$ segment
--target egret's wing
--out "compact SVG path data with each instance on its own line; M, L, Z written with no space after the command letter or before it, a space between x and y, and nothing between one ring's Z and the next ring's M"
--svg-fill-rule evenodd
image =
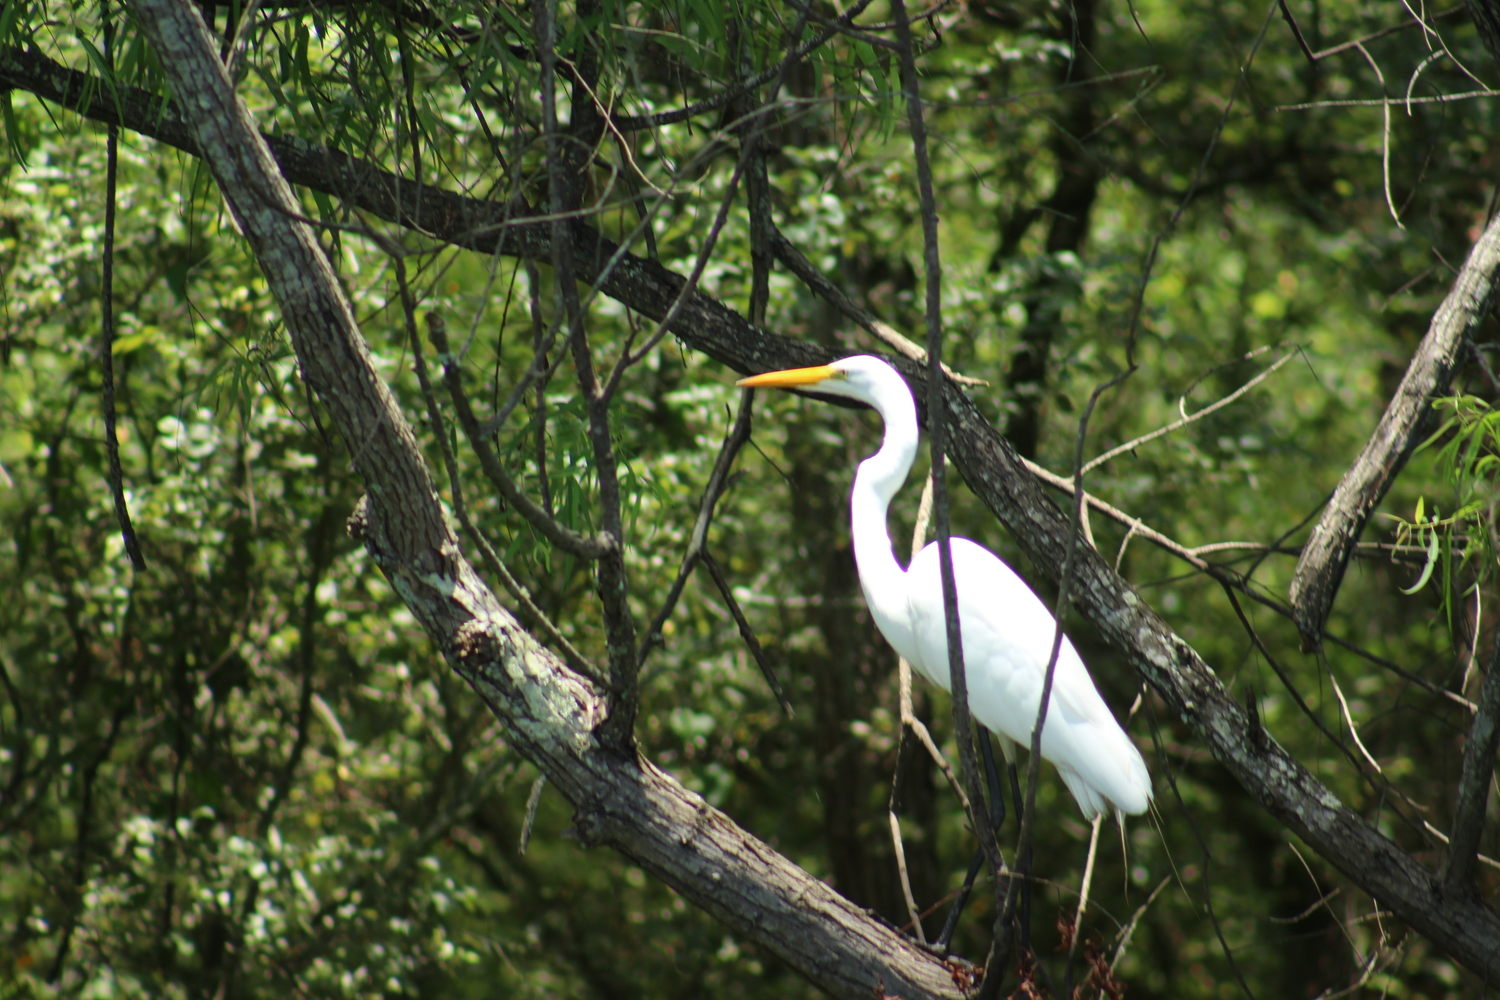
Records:
M985 725L1029 746L1056 626L1050 611L1015 572L987 550L968 540L954 538L953 551L971 712ZM1130 813L1144 812L1149 796L1149 776L1137 750L1118 725L1072 645L1065 637L1060 648L1042 741L1042 755L1056 765L1087 816L1104 810L1104 797ZM908 599L922 673L946 690L950 689L937 548L931 544L918 555L909 572Z

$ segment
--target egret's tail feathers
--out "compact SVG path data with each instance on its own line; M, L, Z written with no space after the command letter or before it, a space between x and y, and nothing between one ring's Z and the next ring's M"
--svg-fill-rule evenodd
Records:
M1112 812L1123 821L1124 814L1137 815L1146 812L1150 805L1151 790L1149 773L1132 746L1133 760L1127 760L1123 769L1103 780L1096 774L1085 777L1074 768L1064 765L1058 767L1059 774L1077 802L1086 819L1090 821L1102 814Z

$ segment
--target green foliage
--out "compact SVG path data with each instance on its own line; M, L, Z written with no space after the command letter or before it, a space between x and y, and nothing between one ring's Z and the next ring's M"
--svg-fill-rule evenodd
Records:
M1495 509L1500 500L1500 415L1480 397L1467 395L1437 400L1433 409L1447 414L1419 451L1434 449L1433 465L1444 473L1456 510L1444 518L1436 505L1427 513L1425 497L1418 497L1411 521L1394 516L1396 545L1413 547L1425 555L1420 577L1402 593L1415 594L1437 576L1439 598L1450 622L1455 612L1455 600L1492 586L1500 548L1495 535Z

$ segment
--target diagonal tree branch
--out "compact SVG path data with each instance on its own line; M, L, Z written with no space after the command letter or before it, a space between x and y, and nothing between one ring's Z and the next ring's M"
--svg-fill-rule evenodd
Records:
M1296 566L1289 594L1305 652L1318 648L1323 628L1360 533L1430 424L1432 400L1446 392L1466 338L1476 332L1494 302L1496 278L1500 268L1500 221L1498 217L1486 227L1436 313L1392 400L1362 452L1345 473L1306 544Z

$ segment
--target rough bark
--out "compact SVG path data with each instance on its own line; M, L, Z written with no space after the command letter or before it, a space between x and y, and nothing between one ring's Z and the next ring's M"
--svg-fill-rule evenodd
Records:
M1500 221L1498 217L1487 226L1436 313L1392 400L1360 455L1344 474L1299 557L1289 593L1304 652L1319 648L1324 624L1362 530L1431 423L1433 399L1446 392L1463 345L1483 321L1494 298L1496 274L1500 267Z
M518 748L537 763L578 808L576 826L584 843L612 845L836 996L867 998L879 991L908 996L958 996L947 966L864 913L742 830L650 763L603 749L595 734L604 719L602 698L521 629L472 570L450 528L410 427L374 368L347 301L310 228L294 219L299 208L216 57L205 24L186 0L138 0L134 6L176 93L193 95L184 121L231 204L281 305L304 377L328 408L369 491L350 525L450 663L504 723Z
M499 716L520 750L539 763L578 807L586 842L614 845L740 933L758 941L835 995L868 997L877 986L901 996L956 995L946 969L757 842L648 764L600 753L591 735L603 701L524 632L476 578L444 527L434 549L412 548L430 530L438 507L420 476L413 485L421 506L415 526L375 524L366 536L408 601L443 653ZM1500 986L1500 918L1481 901L1444 894L1433 874L1359 817L1260 730L1252 736L1246 715L1204 661L1089 549L1075 566L1075 606L1123 653L1215 756L1265 808L1377 900L1489 983ZM415 218L416 186L354 159L298 140L269 139L287 179L340 197L379 218L411 225L460 246L519 255L550 256L546 223L521 222L526 206L479 203L430 187L422 189L420 221ZM953 462L1043 572L1063 564L1068 523L1010 447L955 385L947 387ZM401 415L371 372L358 336L339 309L293 299L286 307L316 321L297 351L316 379L320 354L357 369L357 377L335 383L332 394L357 391L357 408L332 407L355 451L404 450L419 461ZM761 330L721 303L696 292L686 301L672 329L684 342L742 373L826 363L830 351ZM579 277L651 319L663 317L685 279L656 263L624 253L606 276L600 274L619 248L581 225L575 231ZM33 54L0 49L0 82L58 100L82 93L83 76ZM198 155L199 145L179 111L142 92L121 88L122 124ZM100 121L116 120L114 102L97 98L74 109ZM918 364L894 359L921 401L926 379ZM370 492L386 505L403 496L382 480ZM430 562L454 572L411 580L414 568ZM360 468L380 472L372 457L364 456ZM170 9L176 0L137 0ZM248 135L239 143L264 149ZM290 197L275 177L277 196Z

